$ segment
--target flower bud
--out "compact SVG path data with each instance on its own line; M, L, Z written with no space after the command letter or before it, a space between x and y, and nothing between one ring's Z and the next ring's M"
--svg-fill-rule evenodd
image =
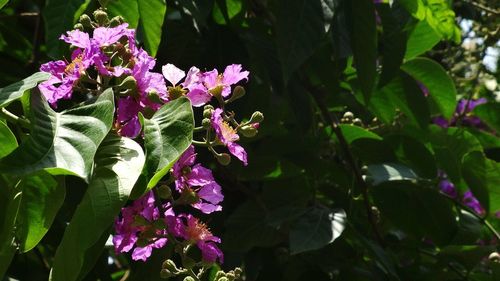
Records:
M78 23L74 25L73 29L77 30L84 31L84 26L82 24Z
M202 119L202 127L206 129L209 129L211 126L211 120L209 118L206 118Z
M99 9L99 10L94 11L93 15L96 22L97 22L99 26L104 26L108 24L109 23L109 19L107 13L103 10Z
M203 117L206 118L211 118L213 111L213 109L204 109L203 113Z
M204 110L214 110L214 107L212 105L208 104L204 106Z
M497 252L493 252L489 255L488 259L493 262L500 263L500 254Z
M88 28L92 28L92 23L91 18L86 14L84 14L80 16L79 21L84 27Z
M248 137L246 138L251 138L255 136L258 132L258 130L254 127L250 125L246 125L239 128L239 132L241 132L243 136Z
M222 154L217 154L215 155L217 160L221 165L226 166L231 162L231 156L229 154L225 153L220 153Z
M113 17L110 21L109 26L111 27L115 27L123 23L124 21L123 17L119 16L117 16Z
M193 277L189 276L186 277L182 280L185 281L195 281L195 279Z
M217 280L218 281L228 281L230 280L226 277L222 277Z
M117 89L121 90L124 89L136 89L137 87L137 83L136 79L132 76L127 76L117 87Z
M352 119L354 120L352 121L354 125L361 126L363 125L363 123L361 119L359 118L354 118L356 119Z
M176 275L172 273L172 272L167 269L162 269L160 272L160 276L162 279L166 279L176 276Z
M259 111L257 111L253 113L248 123L258 123L263 122L264 118L264 115Z
M170 199L172 195L172 192L169 186L167 185L162 185L158 187L158 194L160 198L165 199Z
M159 95L156 91L151 91L149 92L148 93L148 97L147 95L148 100L149 100L154 103L161 104L163 103Z
M162 269L165 269L169 271L174 274L177 274L183 271L177 267L174 261L167 259L162 264Z
M347 121L348 122L352 120L353 120L354 116L354 114L352 112L348 111L344 113L343 118L345 118Z
M246 92L244 88L240 86L236 86L233 91L231 97L225 102L228 103L229 103L238 99L244 96Z

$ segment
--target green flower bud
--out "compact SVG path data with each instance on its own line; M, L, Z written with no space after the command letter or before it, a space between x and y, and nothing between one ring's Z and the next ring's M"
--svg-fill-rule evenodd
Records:
M248 138L251 138L255 136L258 132L258 130L252 126L250 125L246 125L239 128L238 132L239 131L244 136Z
M202 124L203 128L207 129L211 127L211 120L207 118L203 118L205 119L202 119Z
M217 280L218 281L228 281L230 280L226 277L222 277Z
M110 21L109 26L111 27L115 27L123 23L124 21L123 17L119 16L117 16L113 17Z
M160 97L158 93L155 91L150 91L152 92L148 92L148 100L149 100L154 103L160 104L164 103L163 102Z
M83 26L88 28L92 28L92 23L91 18L86 14L84 14L80 16L79 21Z
M195 281L195 279L193 277L189 276L186 277L182 280L185 281Z
M107 13L103 10L99 9L99 10L94 11L93 15L96 22L97 22L99 26L103 26L108 25L109 21L109 19Z
M75 24L73 28L76 30L84 31L84 26L80 23L76 23L78 24Z
M204 109L203 113L203 117L206 118L211 118L213 110L214 109Z
M170 199L172 196L172 192L169 186L167 185L162 185L158 187L158 194L160 198L165 199Z
M162 269L165 269L169 271L173 274L178 274L183 272L183 270L178 268L177 267L174 261L168 259L164 261L162 265Z
M229 103L234 101L244 96L246 92L244 88L240 86L236 86L233 90L231 97L225 102L228 103Z
M126 89L137 89L137 83L136 79L132 76L127 76L117 87L117 89L121 89L119 90Z
M344 118L349 121L353 120L354 116L354 114L352 112L348 111L344 113L343 118Z
M208 104L204 106L204 110L214 110L214 107L212 105Z
M220 153L222 154L216 154L216 158L219 163L224 166L228 166L231 161L231 156L229 154L225 153Z
M162 269L160 272L160 276L162 279L166 279L176 276L176 275L171 272L167 269Z
M362 126L363 124L362 120L360 118L357 118L353 119L353 124L358 126Z
M259 123L264 121L264 115L259 111L257 111L253 113L249 121L249 123Z

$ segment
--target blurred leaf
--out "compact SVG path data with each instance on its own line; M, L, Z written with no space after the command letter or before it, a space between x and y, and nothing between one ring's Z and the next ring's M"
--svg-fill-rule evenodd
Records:
M415 58L403 64L401 68L415 79L424 85L429 91L429 97L436 103L444 117L448 119L453 115L456 105L456 98L457 92L454 83L442 66L432 60L425 58Z
M110 0L107 6L107 10L110 16L122 16L125 20L130 26L132 28L137 28L139 23L139 19L140 15L139 16L138 0Z
M16 138L7 125L7 124L0 120L0 145L1 143L0 150L0 159L11 153L18 146Z
M307 251L319 249L331 243L341 235L345 227L347 219L345 211L341 209L330 209L319 207L311 207L308 211L301 215L295 223L291 227L289 237L291 255Z
M441 249L438 255L441 264L445 264L451 262L459 262L463 266L469 271L473 269L483 259L487 257L491 252L496 251L494 246L467 245L451 245L445 247Z
M407 60L413 59L419 55L422 54L431 49L441 40L441 36L434 31L429 25L426 21L419 21L413 29L409 35L406 47L406 52L404 58Z
M190 101L186 98L179 98L164 105L155 113L151 119L144 119L144 142L146 153L146 168L150 179L147 188L148 190L155 186L162 177L166 175L180 156L191 144L194 124L193 112Z
M6 272L17 249L14 234L15 236L15 224L21 200L21 193L18 189L11 186L3 186L1 193L7 193L8 199L7 198L6 212L0 215L5 217L3 219L3 224L0 230L0 276L4 276L5 272Z
M455 21L455 12L450 8L448 0L434 0L432 1L426 1L427 6L426 9L426 14L425 18L431 27L444 38L449 40L453 40L456 44L460 43L461 37L461 29L457 25Z
M193 18L195 20L196 24L199 28L201 26L206 26L206 21L208 16L211 11L211 9L213 6L213 0L179 0L179 3L182 8L186 9Z
M379 135L363 128L355 125L342 124L339 126L348 144L351 144L353 141L364 138L379 140L383 140L382 139Z
M111 128L114 113L113 94L111 87L95 100L77 107L60 112L53 111L43 96L38 93L31 94L31 101L33 118L31 118L32 128L30 137L8 156L0 160L0 171L6 172L18 175L24 175L41 170L45 170L53 174L68 174L75 175L87 180L93 165L93 158L98 146Z
M482 152L474 151L465 155L463 159L462 173L465 180L474 195L479 201L485 210L493 213L500 210L500 165L495 161L487 159Z
M19 190L22 192L22 196L16 223L16 237L20 244L20 252L24 253L29 251L37 245L45 235L50 228L55 217L64 200L65 194L65 186L60 184L47 172L42 171L32 175L28 176L22 179L18 186Z
M216 3L212 11L212 14L215 22L222 25L226 24L237 15L242 11L243 4L241 0L216 0ZM183 1L186 2L186 0Z
M380 210L381 214L393 223L397 227L404 231L409 235L414 235L418 238L424 237L429 238L438 245L443 245L450 241L456 230L456 221L452 203L436 190L416 185L406 181L393 181L386 182L371 189L371 191L376 207Z
M50 77L49 73L42 72L38 72L18 82L12 84L0 89L0 107L5 107L10 103L16 100L21 98L26 91L33 88L37 86L37 84L46 80Z
M121 208L125 204L134 185L139 176L145 162L145 158L142 149L139 144L128 138L116 136L110 133L104 140L96 154L95 160L96 164L88 187L70 222L65 231L61 242L56 253L51 274L51 281L67 281L76 280L85 263L94 261L99 257L87 255L91 249L95 249L96 242L101 241L101 248L105 243L101 238L113 223Z
M151 56L155 57L161 40L162 28L165 15L166 11L166 5L165 0L137 0L138 10L140 16L139 21L139 28L143 35L144 40L145 48Z
M277 43L279 56L281 60L285 84L291 77L293 72L297 70L307 58L311 56L318 46L324 34L324 25L322 16L322 8L320 0L280 0L278 9L276 30L277 28Z
M81 6L85 4L86 0L46 0L45 8L42 12L45 23L45 32L47 48L47 54L54 58L58 57L61 55L63 48L66 44L58 38L68 30L72 30L74 23L75 15Z
M0 9L1 9L7 4L9 0L0 0Z
M411 14L416 18L420 20L424 20L426 13L426 8L423 2L427 0L399 0L398 2Z
M480 118L482 122L486 123L489 127L493 129L497 132L500 132L500 103L493 102L489 102L491 103L481 104L474 108L473 113Z
M375 85L376 76L377 46L377 34L375 14L375 6L373 0L353 0L347 2L350 3L351 14L350 18L352 21L350 34L355 66L357 71L357 76L359 80L361 90L364 96L366 102L369 100Z
M390 181L412 180L416 180L419 178L412 169L403 165L395 163L384 163L386 164L367 165L367 176L366 180L373 185L378 185L382 183Z

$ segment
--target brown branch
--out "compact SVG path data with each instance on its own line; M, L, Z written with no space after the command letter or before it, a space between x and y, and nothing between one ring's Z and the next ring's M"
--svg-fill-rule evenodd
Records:
M500 11L494 9L486 6L480 3L470 0L465 0L463 1L479 9L488 13L490 13L494 15L500 15Z

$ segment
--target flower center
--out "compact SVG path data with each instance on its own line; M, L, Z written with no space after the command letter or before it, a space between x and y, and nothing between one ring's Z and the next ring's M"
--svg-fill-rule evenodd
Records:
M189 224L189 225L186 230L187 236L188 236L190 240L197 241L201 241L205 240L209 237L213 235L205 224L197 220L193 224Z
M221 133L225 140L232 142L239 140L239 137L235 129L230 126L226 121L222 121L221 128Z
M65 71L64 69L65 74L70 75L74 73L75 68L78 68L81 75L82 72L83 74L83 61L82 63L83 58L83 54L80 54L69 64L66 66Z

